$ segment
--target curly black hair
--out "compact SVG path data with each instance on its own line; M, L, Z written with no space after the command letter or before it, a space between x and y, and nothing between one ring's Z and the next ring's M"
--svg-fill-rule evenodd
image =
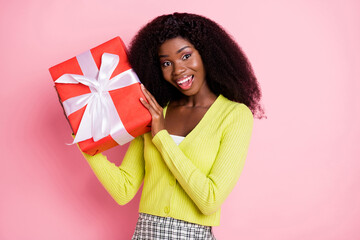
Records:
M221 94L230 100L247 105L256 117L261 118L265 115L260 103L261 95L261 90L250 63L238 44L229 36L223 28L213 21L205 17L194 14L184 13L174 13L172 14L159 16L140 29L130 44L129 53L129 61L135 71L144 85L153 95L159 104L163 107L170 101L181 97L181 93L163 78L158 52L159 48L166 40L178 37L182 37L191 43L198 50L203 62L206 74L206 80L209 87L212 92L217 95Z

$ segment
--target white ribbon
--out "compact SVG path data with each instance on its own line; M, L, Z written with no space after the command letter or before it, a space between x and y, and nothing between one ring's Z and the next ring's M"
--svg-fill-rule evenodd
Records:
M104 53L101 59L100 71L98 70L90 51L77 56L80 67L84 75L68 74L63 75L55 81L56 83L77 84L82 84L90 87L91 93L85 94L68 99L62 103L67 116L86 106L86 108L73 143L80 142L92 138L97 141L109 135L119 144L122 145L132 140L134 137L127 132L119 116L115 106L108 91L117 89L140 82L135 72L131 69L121 73L110 79L112 74L119 62L119 56L114 54Z

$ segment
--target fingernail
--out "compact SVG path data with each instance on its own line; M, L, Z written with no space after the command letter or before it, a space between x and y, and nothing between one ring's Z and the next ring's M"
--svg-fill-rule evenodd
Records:
M140 101L143 101L143 98L140 98Z

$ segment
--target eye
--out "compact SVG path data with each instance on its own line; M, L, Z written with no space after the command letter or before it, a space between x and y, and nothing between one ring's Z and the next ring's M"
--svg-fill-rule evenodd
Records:
M171 62L169 61L165 61L161 63L162 68L163 67L167 67L171 65Z
M189 54L184 54L182 58L182 60L184 60L188 59L191 55L191 53L187 53Z

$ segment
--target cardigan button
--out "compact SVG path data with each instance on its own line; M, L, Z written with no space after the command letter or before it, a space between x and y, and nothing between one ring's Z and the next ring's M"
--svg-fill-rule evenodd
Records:
M176 182L176 180L172 179L169 181L170 186L174 186Z
M164 209L164 211L167 215L170 211L170 209L167 205Z

